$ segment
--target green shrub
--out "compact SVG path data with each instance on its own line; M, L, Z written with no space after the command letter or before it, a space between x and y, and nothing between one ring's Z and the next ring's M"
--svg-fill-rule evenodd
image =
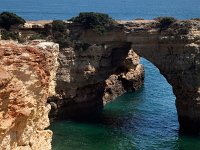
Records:
M65 21L59 20L54 20L52 23L48 24L47 23L44 27L44 30L41 32L39 33L41 34L54 42L59 44L61 46L59 47L65 48L63 47L68 47L70 46L72 42L70 41L69 32L67 28L67 23L63 22Z
M64 34L61 32L56 31L55 33L54 31L52 36L54 37L52 37L54 42L56 43L60 43L59 44L61 48L68 47L72 44L71 43L69 36L66 34Z
M159 23L159 27L162 29L167 28L172 24L177 21L175 18L171 17L159 17L154 20L157 20Z
M41 31L39 32L42 34L46 36L47 36L51 35L51 37L53 33L56 32L60 32L64 33L62 34L67 33L67 25L64 21L60 20L55 20L51 23L49 23L44 25L44 29Z
M52 37L54 42L59 43L60 47L67 47L71 44L68 34L67 24L64 21L60 20L54 20L52 23Z
M32 35L29 39L30 40L43 39L45 38L40 34L36 33Z
M114 20L110 17L109 16L109 15L101 13L89 12L83 12L85 13L80 13L79 16L75 17L71 19L70 20L76 23L80 23L83 27L87 29L91 29L99 33L103 33L109 30L114 24Z
M3 30L1 31L2 39L5 40L16 40L20 43L22 43L26 41L25 38L19 36L19 32L15 31L11 31Z
M2 39L5 40L18 40L19 38L19 33L17 32L11 32L6 30L2 30L1 32L2 36Z
M26 21L22 18L13 13L7 12L2 12L0 15L0 25L1 27L7 29L5 30L9 30L10 29L12 25L18 25L26 23L24 22Z
M52 23L52 31L61 32L65 33L67 30L67 25L64 21L60 20L54 20Z

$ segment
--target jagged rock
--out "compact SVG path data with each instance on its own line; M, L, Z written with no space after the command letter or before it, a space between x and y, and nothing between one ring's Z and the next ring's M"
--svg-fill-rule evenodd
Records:
M49 130L44 130L49 126L49 122L48 113L50 109L50 105L46 105L47 97L55 93L55 74L57 66L58 45L50 42L34 43L26 45L17 44L17 43L9 41L0 41L0 111L0 149L5 150L30 150L50 150L51 146L52 132Z
M103 107L105 103L112 100L118 96L129 90L136 90L142 85L143 81L143 68L139 62L139 57L137 54L130 50L130 44L124 43L120 43L98 44L91 44L87 49L83 50L77 49L72 47L60 49L59 58L60 65L57 72L56 79L56 93L58 94L51 98L49 98L48 102L53 102L57 105L57 109L52 110L50 114L50 118L82 118L82 116L89 116L92 114L98 113ZM106 79L111 80L112 80L111 75L116 75L117 79L111 82L116 82L117 86L106 85L107 83ZM113 94L108 97L108 91L109 87Z
M142 65L140 63L140 59L138 55L132 50L130 50L127 57L126 58L123 63L123 68L119 68L123 70L120 73L111 75L108 79L105 80L106 85L105 86L104 94L103 99L104 104L105 104L113 100L124 93L128 91L135 91L139 89L142 85L144 80L144 69Z

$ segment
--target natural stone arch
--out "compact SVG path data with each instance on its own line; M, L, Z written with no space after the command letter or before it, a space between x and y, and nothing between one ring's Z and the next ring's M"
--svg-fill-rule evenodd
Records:
M132 43L132 47L136 53L152 62L160 71L161 74L166 78L168 82L172 87L174 93L176 97L176 105L179 123L180 125L180 131L197 133L199 132L200 122L200 108L198 102L200 98L199 97L200 77L198 65L199 65L199 45L194 42L182 44L185 42L174 39L173 43L168 43L167 41L169 37L165 39L161 39L164 37L160 37L155 39L156 43L149 43L144 39L142 44L136 44Z
M161 32L160 30L154 28L141 28L141 24L137 25L131 23L123 22L124 28L118 29L116 31L107 33L103 35L99 35L91 31L84 31L80 38L82 42L96 44L101 44L122 43L127 42L127 45L131 43L131 47L139 56L143 57L151 62L159 69L161 74L166 78L168 82L172 87L174 93L176 97L176 105L179 123L180 125L180 131L198 133L200 132L200 107L199 103L200 97L200 51L199 21L195 22L190 22L193 26L192 28L188 28L188 32L183 32L184 28L180 27L179 25L167 30ZM128 53L125 50L124 53Z

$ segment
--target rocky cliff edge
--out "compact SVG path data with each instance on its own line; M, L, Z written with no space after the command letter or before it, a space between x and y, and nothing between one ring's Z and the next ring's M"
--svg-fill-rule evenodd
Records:
M49 122L48 113L50 110L50 106L46 103L48 96L54 94L55 84L54 80L55 78L55 72L57 65L57 57L59 48L58 44L56 44L49 42L33 42L26 45L22 45L11 41L0 41L0 110L0 149L5 150L50 150L51 148L52 131L44 129L49 126Z

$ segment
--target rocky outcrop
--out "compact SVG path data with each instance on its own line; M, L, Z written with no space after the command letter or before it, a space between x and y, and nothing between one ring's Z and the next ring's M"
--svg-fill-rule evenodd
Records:
M116 74L112 74L109 78L105 80L105 85L103 99L103 103L105 104L115 99L119 96L128 91L135 91L139 89L143 83L144 79L144 71L143 67L140 63L140 59L138 55L132 50L130 50L128 54L128 55L124 61L122 67L117 69L122 69Z
M35 42L25 45L18 44L14 42L8 41L0 41L0 111L0 149L5 150L47 150L51 150L51 144L52 132L49 130L44 130L49 126L49 122L48 113L50 109L50 105L46 103L47 99L50 95L55 94L55 76L57 65L58 45L50 42Z
M52 106L52 110L50 114L50 118L76 118L81 119L85 116L90 116L95 114L99 112L103 107L103 105L117 97L125 92L130 90L134 91L142 85L143 81L143 67L139 63L139 56L130 49L130 45L125 43L118 43L96 44L90 44L82 43L82 45L89 45L84 50L82 47L78 49L73 47L60 49L59 57L59 61L60 65L58 69L56 79L57 79L56 90L57 95L50 97L48 101Z

